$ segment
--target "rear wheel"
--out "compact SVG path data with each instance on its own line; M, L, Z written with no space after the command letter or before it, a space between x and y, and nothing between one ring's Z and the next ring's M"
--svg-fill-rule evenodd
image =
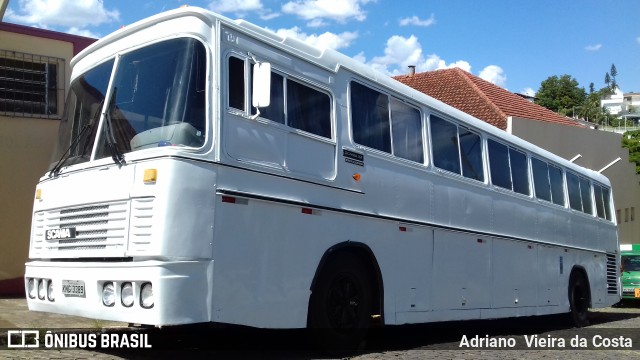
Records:
M581 272L575 271L571 273L569 284L569 296L570 312L572 323L577 327L583 327L589 325L588 312L590 301L590 293L588 281L584 275Z
M319 276L318 281L310 297L308 324L317 345L323 350L333 352L356 351L363 340L370 325L372 309L372 285L364 262L357 256L353 256L347 253L340 253L331 257Z

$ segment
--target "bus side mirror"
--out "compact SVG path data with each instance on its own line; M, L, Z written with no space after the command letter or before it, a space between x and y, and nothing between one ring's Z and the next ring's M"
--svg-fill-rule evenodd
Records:
M271 72L271 67L270 63L261 63L259 62L253 65L253 75L252 98L252 106L257 108L264 107L268 107L270 103L270 94Z

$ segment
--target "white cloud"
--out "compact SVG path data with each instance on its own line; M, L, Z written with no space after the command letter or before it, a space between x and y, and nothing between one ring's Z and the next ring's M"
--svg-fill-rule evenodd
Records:
M319 35L315 34L310 35L301 31L297 26L289 29L280 29L274 32L281 36L288 36L293 37L314 46L321 48L325 48L338 49L350 46L353 41L358 38L358 32L345 32L337 34L326 32Z
M366 64L366 58L363 52L361 52L352 57L354 58L353 59L362 63Z
M522 94L527 95L532 97L535 96L536 92L533 88L528 87L528 88L523 89L521 92Z
M506 84L507 78L508 77L504 74L504 70L500 67L496 65L489 65L482 70L478 75L481 78L494 84L504 88Z
M416 16L400 19L399 23L401 27L402 26L408 26L412 25L415 26L428 27L435 24L436 22L434 15L435 14L431 14L430 18L423 20L420 19Z
M277 12L272 12L269 10L268 10L260 13L259 15L261 19L267 21L267 20L271 20L273 19L281 16L281 14Z
M593 52L600 50L602 48L602 44L597 44L593 45L589 45L585 47L585 50Z
M208 8L213 11L219 13L232 13L241 18L246 17L248 12L255 12L263 20L270 20L279 17L281 14L274 12L269 9L265 9L261 0L213 0L209 2Z
M120 14L117 9L110 10L105 8L102 0L18 0L18 10L7 12L7 20L25 24L39 26L45 28L60 26L81 31L88 26L94 26L119 20Z
M637 37L636 40L639 45L640 45L640 37Z
M309 22L307 24L308 27L315 28L322 27L330 25L322 19L320 18L315 18L317 19L313 19Z
M94 38L100 38L101 36L102 35L98 34L86 29L82 29L75 27L71 27L65 32L67 33L85 37Z
M366 60L365 55L361 52L353 58L368 65L377 70L392 76L406 74L408 65L415 65L418 72L432 71L441 69L458 68L471 73L471 64L465 60L460 60L452 62L447 62L436 54L430 54L425 56L417 37L413 35L407 38L396 35L389 38L387 41L383 56L374 57L369 61ZM479 73L479 77L496 85L505 88L507 77L502 68L496 65L491 65L486 67Z
M222 13L242 13L252 11L259 11L263 9L263 5L261 0L215 0L210 2L209 9L215 12Z
M363 22L366 18L366 12L360 7L372 0L297 0L288 2L282 6L282 12L296 15L306 20L310 20L320 18L328 18L339 22L343 22L352 18Z
M390 37L387 41L386 47L384 51L385 56L375 57L371 60L371 65L379 70L384 69L384 72L392 73L394 72L389 70L389 67L399 66L404 69L409 65L416 65L421 61L422 55L422 50L417 38L413 35L408 38L396 35Z
M448 64L436 54L431 54L425 57L421 45L416 37L412 35L408 38L396 35L388 39L384 52L384 56L375 57L368 62L365 61L364 54L358 54L356 58L374 68L390 75L395 75L406 74L408 65L415 65L418 72L431 71L441 69L457 67L470 72L471 66L467 61L461 60Z

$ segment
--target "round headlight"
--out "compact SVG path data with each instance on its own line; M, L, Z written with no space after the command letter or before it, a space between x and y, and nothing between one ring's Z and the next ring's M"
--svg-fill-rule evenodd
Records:
M105 282L103 286L102 295L102 301L104 305L110 307L114 305L115 303L115 290L114 283L112 282Z
M142 285L140 295L140 303L143 308L152 308L154 305L154 300L152 284L150 283L146 283Z
M38 282L38 297L40 300L44 300L46 295L46 287L45 282L43 279L39 279Z
M27 291L29 298L34 299L36 298L37 294L36 286L35 282L36 282L34 278L29 278L28 280L27 287Z
M48 281L47 279L47 299L52 302L55 301L54 295L53 292L53 282L50 278Z
M133 305L134 301L134 293L132 283L128 282L127 282L122 285L121 290L121 299L122 305L126 307L130 307Z

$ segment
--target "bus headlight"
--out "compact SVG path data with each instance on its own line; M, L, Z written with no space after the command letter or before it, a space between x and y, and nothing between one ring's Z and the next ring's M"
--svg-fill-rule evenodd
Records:
M29 278L28 280L27 287L27 291L29 298L34 299L35 299L37 294L36 291L36 283L35 285L36 280L33 278Z
M114 306L115 302L115 290L114 283L112 282L105 282L103 286L102 295L102 301L104 305L110 307Z
M38 287L37 294L38 292L38 297L40 300L44 300L46 295L46 291L45 280L43 279L39 279L38 282Z
M56 301L55 300L53 292L53 282L50 278L48 281L47 279L47 299L52 302Z
M154 300L152 284L150 283L145 283L141 286L140 299L140 303L143 308L152 308L154 305Z
M126 307L130 307L133 305L134 301L134 294L133 287L131 282L127 282L122 285L121 290L121 301L122 305Z

